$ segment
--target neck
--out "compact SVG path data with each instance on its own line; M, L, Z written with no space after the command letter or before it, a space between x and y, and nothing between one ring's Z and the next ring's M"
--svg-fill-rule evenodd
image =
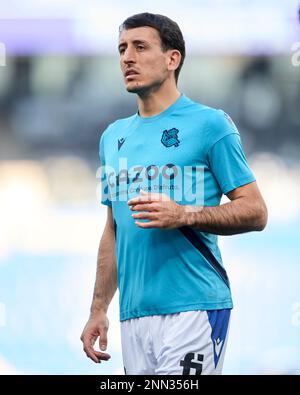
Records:
M165 110L171 105L180 97L180 93L175 85L170 86L166 86L165 87L163 83L158 90L153 90L142 95L138 95L138 108L140 116L145 117L149 117L157 115Z

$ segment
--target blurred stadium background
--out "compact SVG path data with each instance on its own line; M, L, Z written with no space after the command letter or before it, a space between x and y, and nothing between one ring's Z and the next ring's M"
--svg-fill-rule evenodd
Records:
M110 323L108 352L112 355L111 361L96 366L84 356L79 337L88 316L94 281L97 249L106 216L106 208L99 203L99 182L97 178L99 137L106 126L115 119L133 114L136 110L136 98L125 91L119 69L117 48L118 26L130 14L147 11L165 14L178 22L186 39L187 56L180 78L179 89L196 101L226 110L237 124L248 159L254 171L269 208L269 224L263 233L253 233L219 239L225 265L230 276L235 305L224 370L224 374L300 374L300 55L299 0L211 0L123 1L31 0L21 2L0 0L0 185L0 373L41 374L123 374L118 317L118 294L114 299L109 311Z

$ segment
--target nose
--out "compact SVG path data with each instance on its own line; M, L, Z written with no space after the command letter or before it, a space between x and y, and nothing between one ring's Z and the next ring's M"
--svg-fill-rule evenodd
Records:
M131 63L135 63L136 59L135 58L135 53L134 48L128 46L125 50L123 54L123 62L126 64Z

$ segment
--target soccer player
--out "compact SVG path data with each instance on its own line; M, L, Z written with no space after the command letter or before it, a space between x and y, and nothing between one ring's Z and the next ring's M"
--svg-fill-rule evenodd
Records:
M231 118L223 111L193 101L177 89L177 81L185 56L185 43L177 23L162 15L143 13L128 17L119 28L119 44L120 64L127 92L137 94L138 110L133 116L115 121L107 127L100 139L100 156L102 167L102 203L107 206L107 222L99 245L97 271L90 316L81 336L86 354L95 362L107 361L111 356L106 352L108 326L107 310L118 286L119 291L121 338L125 374L186 375L221 374L232 305L230 286L217 243L217 235L232 235L246 232L263 230L267 221L267 209L244 154L239 133ZM223 193L231 201L219 204ZM94 345L99 338L100 351L95 350Z

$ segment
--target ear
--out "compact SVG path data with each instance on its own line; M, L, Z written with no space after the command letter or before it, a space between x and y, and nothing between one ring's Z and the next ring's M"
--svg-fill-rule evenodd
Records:
M172 50L168 50L167 62L167 66L168 70L172 71L173 70L175 71L178 67L180 63L181 59L181 55L180 51L173 49Z

